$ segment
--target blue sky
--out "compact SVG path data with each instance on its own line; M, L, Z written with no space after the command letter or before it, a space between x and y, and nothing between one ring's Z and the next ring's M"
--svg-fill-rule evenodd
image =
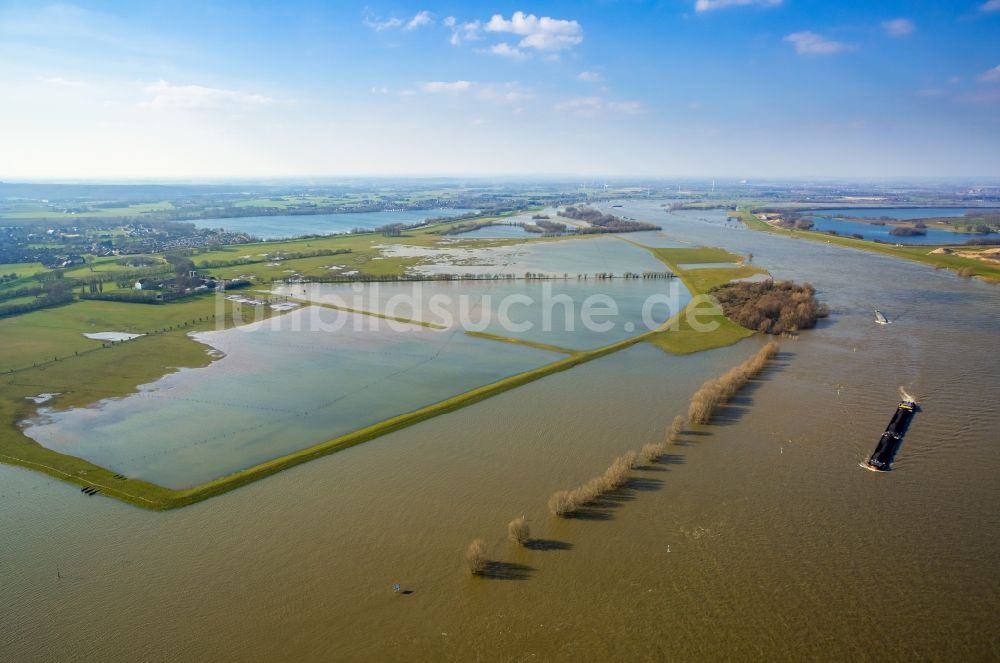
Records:
M696 0L539 3L473 2L326 2L201 2L0 3L0 178L174 178L393 174L557 174L685 176L1000 176L1000 0L937 2L808 2L804 0Z

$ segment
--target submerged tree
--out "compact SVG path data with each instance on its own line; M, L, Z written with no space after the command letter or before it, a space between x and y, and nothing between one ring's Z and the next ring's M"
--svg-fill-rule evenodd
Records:
M469 573L473 575L480 575L484 574L488 566L488 561L486 555L487 548L486 543L483 539L475 539L468 547L465 555L466 567Z
M510 541L519 545L524 545L530 540L530 529L524 516L520 516L512 520L508 525L508 537Z

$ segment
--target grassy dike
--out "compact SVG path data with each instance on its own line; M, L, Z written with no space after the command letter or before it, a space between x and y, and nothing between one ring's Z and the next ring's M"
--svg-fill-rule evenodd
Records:
M992 282L1000 282L1000 266L991 265L983 261L950 254L935 254L930 252L947 245L905 245L899 246L805 230L794 230L778 227L763 221L747 209L743 208L734 213L749 229L771 232L795 239L805 239L857 249L921 263L940 269L947 269L955 271L967 269L974 275ZM975 247L960 245L952 248L975 249Z
M229 491L319 457L342 450L463 407L648 340L669 352L686 353L731 344L753 333L729 322L714 305L710 311L699 310L700 321L713 315L721 325L713 332L696 332L687 325L687 308L658 328L594 350L576 351L487 334L473 334L488 340L516 343L567 354L565 358L532 370L517 374L358 430L187 489L176 490L143 481L121 478L114 472L82 459L47 449L24 435L15 424L34 413L36 406L25 399L44 390L63 394L52 403L60 408L89 405L105 398L133 393L137 385L149 383L180 366L205 366L212 361L202 345L188 338L187 332L212 327L214 323L205 322L186 324L123 343L119 343L0 376L0 417L5 423L0 430L0 461L35 470L75 485L100 489L101 493L147 509L166 510L186 506ZM679 270L676 264L738 260L739 256L702 248L682 249L650 249L646 248L675 272L695 296L709 287L764 270L748 267ZM67 312L79 304L66 307ZM121 303L125 307L141 306Z
M665 351L675 354L688 354L731 345L756 333L729 320L716 304L699 296L707 293L713 288L728 283L734 279L744 278L758 274L767 274L766 270L746 265L735 267L682 269L678 265L722 262L739 263L744 259L721 248L709 247L675 248L658 248L644 247L672 270L682 281L692 295L692 301L684 310L665 324L664 329L653 333L645 340ZM698 331L691 326L692 318L703 324L716 324L715 330L711 332Z

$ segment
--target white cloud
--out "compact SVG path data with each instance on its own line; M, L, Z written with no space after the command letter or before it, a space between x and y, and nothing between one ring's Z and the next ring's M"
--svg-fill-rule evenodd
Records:
M502 42L491 46L488 50L489 53L515 60L524 60L530 57L529 54L515 47L511 47L507 42Z
M408 22L404 28L404 30L412 30L432 24L432 20L430 12L426 10L422 10L415 14L412 19Z
M540 18L517 10L508 21L499 14L495 14L485 26L485 31L492 32L510 33L523 37L517 45L522 48L532 48L544 51L555 51L569 49L583 42L582 28L576 20L555 19L544 16Z
M443 25L451 29L452 33L449 39L450 43L457 46L463 41L473 41L479 39L482 26L481 22L477 20L469 22L459 23L454 16L448 16L443 21Z
M783 0L696 0L695 5L695 11L699 12L703 12L737 6L752 6L769 7L781 5Z
M883 21L881 25L888 35L895 37L900 37L909 35L916 29L916 25L912 20L904 18L895 19Z
M145 87L145 92L151 96L148 100L140 104L141 107L159 109L212 109L239 106L260 106L274 103L274 99L265 95L196 85L172 85L161 79L156 83Z
M592 96L586 97L573 97L557 104L553 107L557 112L568 113L583 117L594 117L614 113L632 115L640 114L645 110L641 102L631 101L620 102L606 101L600 97Z
M394 17L384 20L378 18L371 15L366 15L363 19L364 25L378 32L401 27L403 23L402 19Z
M989 12L1000 11L1000 0L989 0L979 6L980 11L985 12Z
M577 76L578 80L589 82L600 82L604 80L604 76L598 72L586 71L581 71Z
M389 88L384 86L378 87L380 86L371 86L371 94L380 94L384 95L389 93Z
M458 80L451 82L436 81L424 83L420 87L421 91L428 93L451 93L464 92L472 89L474 83L466 80Z
M793 44L798 54L803 55L824 55L835 54L856 49L855 45L831 40L811 31L800 31L786 36L783 40Z
M407 21L397 17L391 17L386 19L382 19L366 11L363 20L364 25L377 32L401 28L408 31L432 24L431 12L425 10L421 10L415 14L412 18Z
M984 72L978 76L979 80L987 82L1000 82L1000 65L998 65Z

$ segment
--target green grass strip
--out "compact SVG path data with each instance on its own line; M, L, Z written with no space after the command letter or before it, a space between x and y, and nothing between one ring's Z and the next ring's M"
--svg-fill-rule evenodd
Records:
M319 301L305 300L288 297L287 300L305 305L317 306L350 313L369 316L392 321L409 324L416 325L439 330L446 330L446 326L435 323L387 315L381 313L360 309L356 309L352 308Z
M465 331L466 336L467 335L494 341L519 345L552 352L571 355L578 354L580 351L569 349L554 345L539 342L499 335L478 331Z

